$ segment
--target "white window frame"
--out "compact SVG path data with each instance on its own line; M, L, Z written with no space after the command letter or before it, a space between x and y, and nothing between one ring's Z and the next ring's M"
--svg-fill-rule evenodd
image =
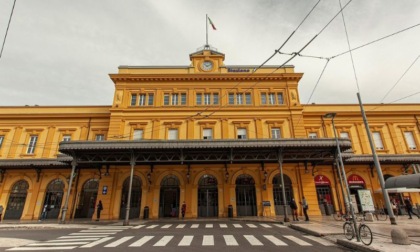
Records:
M180 105L186 105L187 97L186 93L182 93L180 94L181 102L180 100Z
M265 93L261 93L261 104L263 105L267 105L267 94Z
M281 133L280 128L271 128L271 138L274 139L280 139L281 137Z
M67 134L65 135L63 135L62 141L65 142L71 141L71 135Z
M170 98L169 93L164 93L164 105L168 106L170 103Z
M242 105L243 103L243 94L241 93L237 93L236 96L236 100L237 98L236 103L238 105Z
M246 128L238 128L237 131L237 139L247 139L247 132Z
M309 132L308 135L309 140L310 139L314 139L318 138L318 137L316 132Z
M373 133L372 131L372 135L374 140L376 150L384 150L384 145L382 139L381 133L378 131L374 131Z
M417 150L417 146L414 138L413 132L409 131L405 131L404 134L404 136L406 140L409 150ZM0 145L1 147L1 143Z
M203 101L202 103L202 93L197 93L196 96L196 104L198 105L202 105Z
M96 134L95 137L95 141L104 141L105 139L105 135L103 134Z
M269 97L268 95L269 100L269 104L272 105L276 104L276 98L275 93L269 93Z
M133 130L133 140L141 140L143 139L143 135L144 133L143 129L137 129Z
M168 129L168 140L178 140L179 136L178 133L178 129Z
M137 94L131 94L131 106L135 106L136 104L137 98Z
M5 136L4 135L0 135L0 149L1 149L4 139Z
M177 93L173 93L171 96L172 98L171 105L178 105L178 99L179 95Z
M213 139L213 129L209 128L205 128L204 130L203 128L203 139L207 139L208 140Z
M148 105L151 106L154 104L154 94L152 93L151 92L148 96Z
M348 132L343 132L345 131L341 132L340 133L340 138L350 139L350 136Z
M145 106L146 104L146 94L139 94L139 101L138 105L141 106Z
M217 93L213 93L213 105L215 105L219 104L219 94Z
M31 135L29 141L27 151L26 153L29 154L34 154L36 145L38 139L38 135Z
M211 103L211 94L209 93L204 93L204 97L203 102L204 105L210 105Z

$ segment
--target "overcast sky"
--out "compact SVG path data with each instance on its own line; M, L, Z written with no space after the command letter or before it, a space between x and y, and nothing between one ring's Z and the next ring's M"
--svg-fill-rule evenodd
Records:
M0 85L1 91L0 106L47 105L112 105L114 86L108 74L117 73L119 65L189 65L189 55L205 44L205 15L209 15L218 31L209 30L209 43L219 51L225 54L225 65L258 65L264 62L286 39L296 28L318 0L95 0L35 0L21 1L17 0L0 64ZM357 50L353 54L359 87L364 103L379 103L420 54L420 25L412 29ZM344 11L351 48L356 47L420 23L420 0L353 0ZM357 103L357 88L349 53L330 60L330 61L311 99L309 99L326 61L321 59L297 57L287 64L295 65L295 71L305 73L299 85L301 103ZM318 6L281 51L286 52L297 52L328 23L339 10L339 0L321 0ZM340 14L301 54L328 57L347 51L348 47L342 18ZM383 102L387 103L420 92L420 58L404 76ZM2 43L14 0L0 0L0 35ZM280 65L291 56L277 54L267 65ZM420 101L420 93L398 102L409 103ZM343 6L348 0L342 0Z

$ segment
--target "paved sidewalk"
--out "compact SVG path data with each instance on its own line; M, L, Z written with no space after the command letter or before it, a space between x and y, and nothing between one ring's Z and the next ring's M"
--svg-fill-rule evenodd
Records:
M402 252L407 251L420 251L420 219L414 218L409 220L407 216L401 216L397 218L397 225L391 225L389 220L383 221L365 222L371 229L373 233L373 241L371 245L367 246L355 240L349 241L344 237L342 228L344 221L335 221L332 216L310 217L310 222L305 222L301 217L301 221L283 222L283 216L275 216L273 217L246 217L226 218L204 219L185 219L188 221L237 221L270 222L281 223L299 231L316 236L320 236L344 246L351 248L356 251L385 251L383 252L394 251ZM122 220L106 221L101 221L97 222L89 220L79 220L67 221L66 224L60 224L55 220L41 221L3 221L0 225L0 230L15 229L59 229L82 228L89 228L93 226L116 224L117 225L122 225ZM412 244L410 245L398 245L392 243L391 230L396 228L403 229L407 234ZM139 219L130 221L130 225L137 225L149 221L160 221L158 220L146 220ZM185 221L176 219L165 219L165 221Z

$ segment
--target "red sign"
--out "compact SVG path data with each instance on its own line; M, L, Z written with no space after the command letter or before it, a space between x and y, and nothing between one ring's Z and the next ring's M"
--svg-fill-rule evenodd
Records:
M318 186L327 186L331 185L330 181L326 176L322 175L318 175L314 177L315 185Z
M353 174L348 177L348 184L351 185L365 185L365 182L363 178L358 175L354 174Z

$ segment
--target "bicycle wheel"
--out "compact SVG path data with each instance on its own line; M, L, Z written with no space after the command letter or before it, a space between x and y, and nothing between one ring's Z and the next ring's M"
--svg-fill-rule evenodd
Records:
M377 220L384 221L388 219L388 215L386 215L383 211L379 211L376 216L377 218Z
M333 218L337 221L343 220L342 219L342 214L338 212L337 212L333 214Z
M361 224L359 228L359 233L358 231L361 240L363 244L368 245L370 245L371 244L373 240L373 236L371 230L367 225L363 224Z
M353 223L347 222L343 225L344 234L345 236L348 240L352 240L354 237L354 230L352 224Z

